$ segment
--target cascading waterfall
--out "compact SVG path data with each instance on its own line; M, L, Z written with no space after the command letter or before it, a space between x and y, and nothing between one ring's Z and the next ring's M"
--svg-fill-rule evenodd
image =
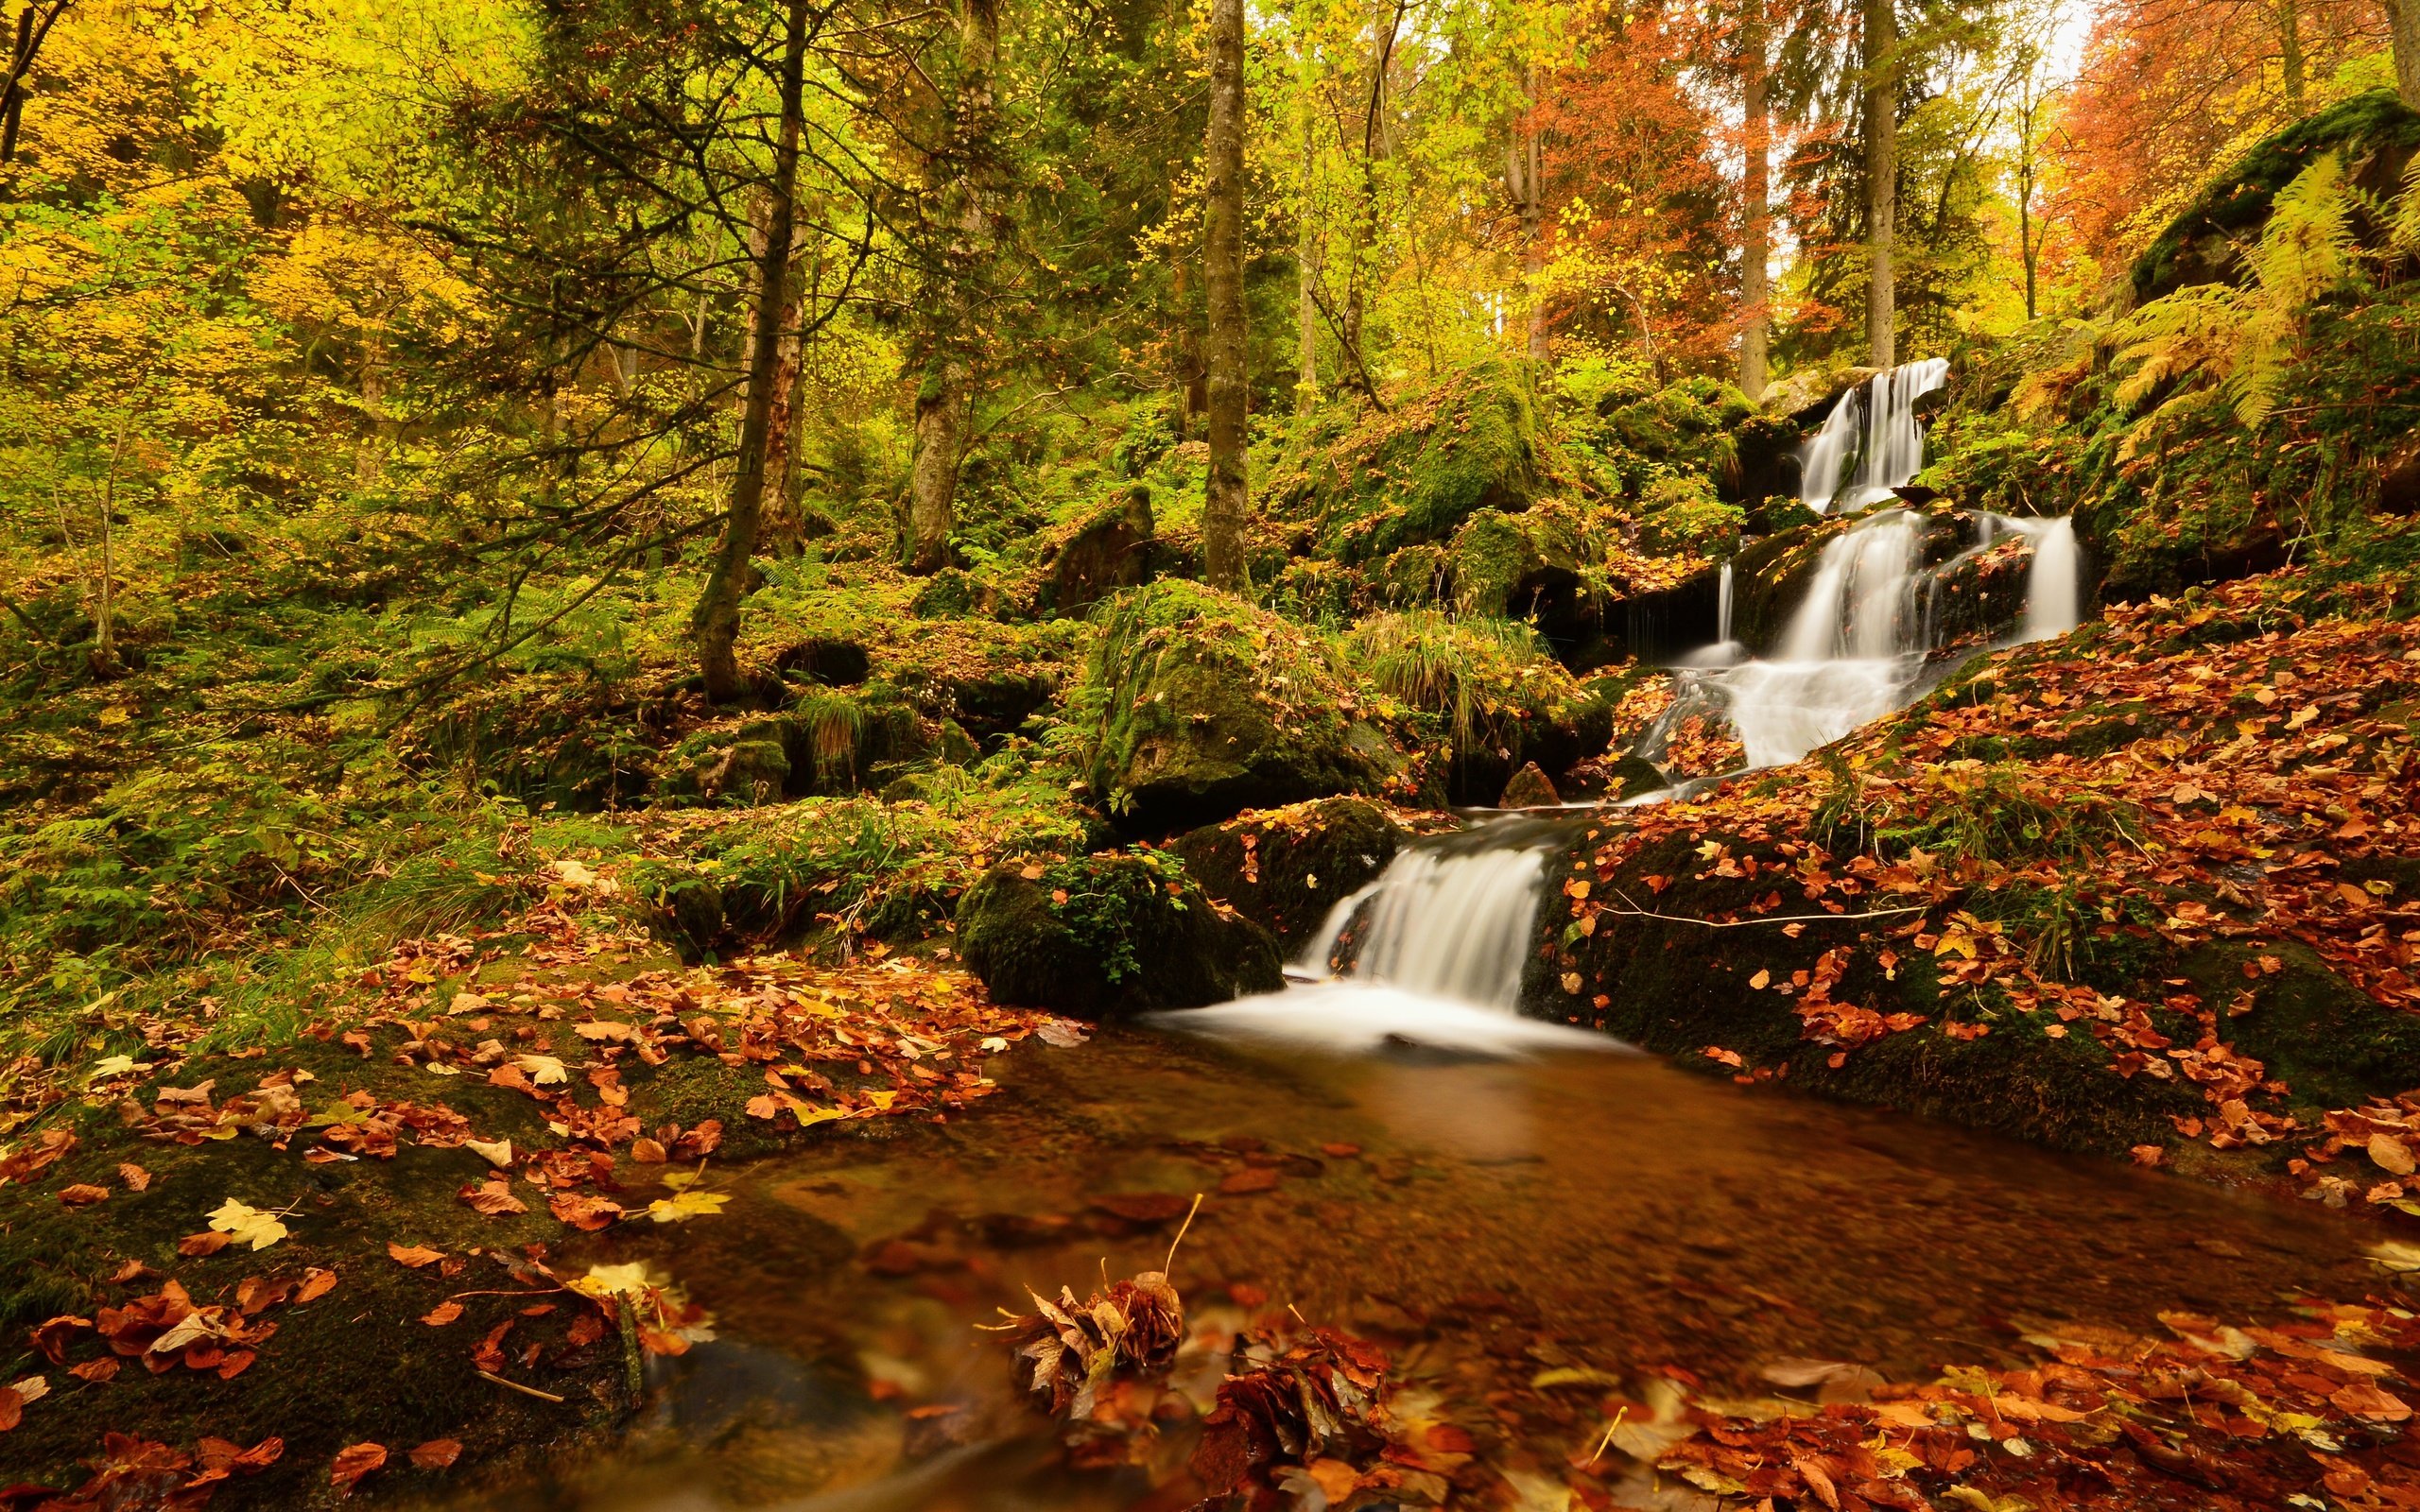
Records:
M1532 960L1549 855L1562 851L1590 819L1510 816L1405 849L1376 881L1339 903L1290 974L1300 984L1283 992L1171 1017L1172 1025L1333 1050L1410 1045L1495 1055L1541 1044L1608 1049L1603 1038L1517 1016L1523 974ZM1904 703L1923 687L1934 644L1942 576L2005 535L2023 535L2032 547L2020 635L2030 641L2071 629L2082 618L2082 561L2071 522L1979 515L1977 545L1943 567L1925 567L1927 532L1940 527L1916 510L1895 507L1868 513L1829 541L1770 659L1752 659L1734 638L1735 569L1725 560L1718 576L1717 644L1688 655L1674 706L1644 747L1650 751L1688 713L1720 714L1739 733L1751 766L1784 765ZM1818 511L1858 509L1890 497L1923 467L1923 435L1912 404L1945 381L1946 364L1933 359L1898 368L1846 394L1805 453L1804 499Z
M1942 387L1949 370L1945 359L1932 358L1896 367L1842 394L1818 434L1803 448L1801 499L1816 513L1861 507L1887 497L1921 471L1924 436L1913 411L1915 400Z
M1568 845L1574 821L1513 815L1406 848L1374 882L1338 903L1289 974L1299 984L1278 993L1169 1016L1169 1025L1331 1050L1361 1051L1389 1045L1495 1056L1546 1044L1599 1050L1617 1047L1597 1035L1523 1018L1517 1013L1522 976L1532 956L1548 855Z

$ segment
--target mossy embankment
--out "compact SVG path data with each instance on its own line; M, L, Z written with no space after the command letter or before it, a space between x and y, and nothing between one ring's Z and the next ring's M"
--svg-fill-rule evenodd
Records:
M2125 610L2066 637L1978 660L1923 701L1791 767L1741 777L1681 803L1600 815L1565 859L1528 994L1535 1011L1592 1024L1709 1070L1946 1117L2053 1145L2286 1179L2336 1202L2407 1203L2390 1155L2373 1164L2342 1110L2382 1105L2420 1086L2420 985L2411 940L2420 928L2420 632L2312 575L2284 575Z
M0 1350L9 1381L39 1375L48 1386L0 1442L8 1481L75 1489L101 1455L100 1427L190 1454L207 1440L283 1443L265 1468L218 1486L215 1506L332 1505L337 1452L368 1442L389 1452L373 1487L390 1493L439 1484L406 1452L436 1440L458 1442L461 1465L536 1462L587 1434L617 1432L646 1396L648 1363L710 1325L650 1268L688 1224L717 1221L720 1167L813 1141L854 1140L890 1117L943 1117L990 1091L982 1062L1043 1021L992 1006L963 974L920 968L820 969L774 958L690 970L608 911L555 901L501 930L408 942L365 971L317 987L309 1028L273 1046L199 1049L189 1029L150 1022L141 1050L13 1084L9 1178L0 1182ZM231 1200L283 1226L264 1248L208 1238ZM161 1327L191 1317L185 1340L155 1349Z

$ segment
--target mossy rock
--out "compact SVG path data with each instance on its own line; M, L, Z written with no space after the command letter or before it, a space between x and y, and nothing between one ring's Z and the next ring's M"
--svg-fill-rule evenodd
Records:
M1245 814L1221 824L1201 828L1175 838L1168 845L1208 892L1266 929L1290 953L1310 944L1336 903L1376 878L1392 861L1408 834L1377 805L1357 798L1335 798Z
M2420 116L2399 99L2392 89L2378 88L2339 102L2264 139L2215 178L2137 258L2129 274L2137 303L2191 284L2241 279L2245 275L2239 247L2256 240L2276 194L2324 153L2342 151L2360 189L2392 198L2404 166L2420 147Z
M716 948L725 930L725 901L721 886L713 879L684 867L665 867L649 873L639 896L644 919L657 937L677 951L684 961L695 962Z
M1103 711L1093 782L1132 827L1164 831L1226 816L1247 807L1272 807L1311 798L1379 792L1405 768L1404 759L1374 714L1383 701L1358 682L1319 633L1202 585L1172 580L1153 584L1126 597L1107 620L1080 694Z
M1096 1020L1150 1011L1203 1005L1283 986L1280 949L1268 932L1240 914L1216 905L1172 856L1150 853L1080 858L1042 868L1037 878L1014 862L995 867L963 895L957 914L960 957L996 1001Z
M2382 1006L2334 971L2309 946L2284 939L2256 946L2211 943L2187 954L2176 968L2223 1017L2224 1033L2237 1049L2262 1061L2271 1076L2284 1080L2291 1103L2313 1111L2355 1106L2374 1098L2391 1098L2420 1084L2420 1016ZM2229 1006L2245 991L2251 994L2248 1007L2238 1014ZM2273 972L2262 970L2261 958L2277 963Z
M1351 563L1386 557L1407 544L1443 540L1473 513L1489 508L1518 512L1541 493L1545 475L1536 417L1524 369L1510 362L1486 361L1464 370L1392 414L1374 417L1342 439L1312 475L1321 483L1314 495L1321 554Z
M1514 515L1492 508L1472 514L1455 533L1446 550L1453 599L1462 613L1489 616L1534 617L1545 600L1573 598L1589 558L1577 525L1558 510L1540 508Z

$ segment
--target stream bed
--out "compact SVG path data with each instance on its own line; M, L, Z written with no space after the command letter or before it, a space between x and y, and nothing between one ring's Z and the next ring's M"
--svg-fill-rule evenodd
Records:
M1088 1290L1160 1264L1193 1194L1207 1194L1169 1273L1194 1325L1229 1328L1273 1308L1376 1340L1499 1472L1549 1469L1600 1435L1608 1393L1640 1400L1659 1376L1708 1397L1774 1395L1768 1369L1812 1360L1922 1382L1950 1364L2019 1365L2046 1326L2155 1332L2162 1309L2267 1320L2302 1288L2353 1297L2377 1287L2362 1228L2307 1207L2036 1149L1891 1114L1740 1088L1614 1049L1549 1049L1519 1058L1457 1058L1423 1051L1346 1058L1142 1028L1103 1028L1081 1047L1028 1043L993 1062L1004 1090L967 1117L914 1125L866 1125L801 1153L719 1174L733 1199L723 1214L678 1226L636 1226L580 1260L649 1263L712 1314L716 1338L652 1366L655 1402L611 1452L566 1449L550 1472L467 1487L445 1506L592 1512L699 1512L745 1507L842 1509L1181 1508L1193 1493L1137 1469L1068 1470L1046 1417L1020 1402L1006 1348L977 1326L1031 1308L1024 1288ZM1182 1464L1184 1426L1172 1426L1167 1463Z

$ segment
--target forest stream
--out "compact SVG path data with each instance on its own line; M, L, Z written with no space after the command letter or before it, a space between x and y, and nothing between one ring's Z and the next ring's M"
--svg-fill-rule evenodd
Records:
M1070 1472L1047 1419L1029 1411L980 1327L1045 1294L1158 1265L1194 1193L1209 1194L1169 1272L1194 1328L1214 1338L1261 1311L1288 1309L1386 1345L1409 1387L1435 1393L1497 1471L1540 1473L1600 1431L1594 1402L1612 1386L1638 1398L1667 1370L1710 1398L1816 1397L1823 1382L1927 1379L1949 1361L2019 1361L2039 1338L2158 1332L2160 1310L2244 1315L2302 1291L2358 1293L2374 1280L2362 1230L2309 1207L2083 1160L1883 1112L1757 1094L1594 1042L1496 1058L1273 1053L1172 1029L1123 1028L1007 1059L1001 1094L973 1123L886 1128L750 1167L718 1224L615 1243L613 1258L657 1264L712 1315L715 1339L648 1367L662 1388L626 1443L601 1457L573 1455L428 1505L509 1511L696 1512L746 1506L952 1512L1182 1506L1144 1470ZM1219 1363L1198 1348L1177 1368L1215 1386ZM1179 1426L1167 1457L1181 1462L1191 1445Z

